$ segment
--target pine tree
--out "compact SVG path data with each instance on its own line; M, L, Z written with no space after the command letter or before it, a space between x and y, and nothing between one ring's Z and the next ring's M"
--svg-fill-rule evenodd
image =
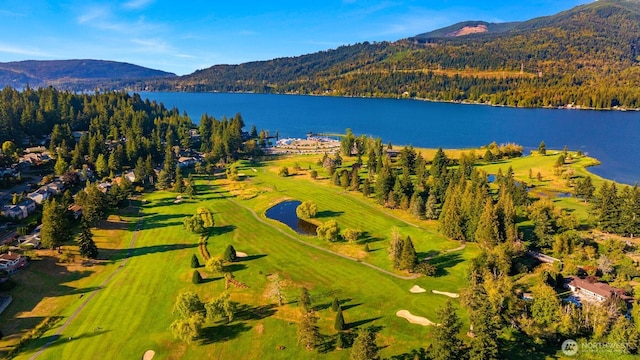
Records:
M398 268L401 270L407 270L412 271L417 263L417 257L413 243L410 237L409 236L403 241L402 245L402 249L400 257L399 266Z
M620 211L621 213L620 201L615 183L608 184L610 183L604 182L599 192L599 196L595 205L599 227L603 232L616 233L620 230Z
M492 201L491 199L487 199L475 233L475 238L482 248L489 250L498 244L499 240L499 236L498 219L495 212Z
M376 343L376 334L369 328L363 328L358 331L358 334L353 344L352 349L350 355L350 360L375 360L379 359L378 351L378 347Z
M81 255L87 258L95 259L98 255L98 248L93 240L93 236L91 231L89 221L83 220L80 227L80 233L78 239L79 251Z
M308 291L304 286L301 290L300 294L299 303L303 312L306 313L310 311L311 311L311 302L310 295Z
M362 185L362 192L365 197L369 197L371 193L371 187L370 182L368 178L365 178Z
M538 150L539 154L544 155L546 155L546 145L544 141L540 141L542 142L539 144Z
M334 312L337 312L340 307L340 305L339 301L337 297L335 297L332 303L331 308Z
M223 257L224 261L229 262L233 262L237 260L237 257L236 252L233 246L229 244L225 250Z
M444 307L438 309L437 314L440 320L440 325L435 327L433 331L433 339L429 354L432 360L437 360L460 359L462 354L463 344L462 340L457 337L462 325L451 302L448 300Z
M345 323L341 306L339 306L337 311L336 314L334 325L334 329L338 331L342 331L345 330Z
M414 192L411 198L410 205L410 210L412 214L416 217L422 220L425 216L425 206L423 198L419 195L417 191L415 192Z
M344 348L345 346L344 335L341 331L337 333L336 338L336 350L340 350Z
M199 268L200 266L199 260L195 254L193 254L191 260L191 268Z
M462 224L463 221L461 212L459 208L458 200L461 196L460 192L456 190L457 187L453 184L451 184L448 189L442 211L439 218L440 222L440 228L443 234L448 237L455 240L465 240Z
M194 270L192 277L192 280L193 284L198 284L202 283L203 279L202 279L201 275L198 270Z
M48 200L44 204L42 216L42 226L40 234L43 247L52 249L58 247L63 243L71 239L72 237L66 214L66 208L60 207L55 199Z
M437 200L435 194L432 192L430 192L425 205L425 218L429 220L434 220L438 219L439 216L437 206Z
M303 346L304 346L306 350L313 350L317 346L320 339L320 334L317 325L317 317L313 311L303 312L302 319L299 325L298 332L298 343Z
M175 173L175 180L174 184L173 191L178 193L182 193L185 191L185 187L182 174L181 168L178 166L176 166Z

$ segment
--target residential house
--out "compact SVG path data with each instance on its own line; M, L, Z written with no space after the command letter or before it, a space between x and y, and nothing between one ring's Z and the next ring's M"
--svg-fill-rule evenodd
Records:
M83 207L79 205L74 203L75 204L70 205L67 210L71 212L75 220L79 219L82 215Z
M35 202L31 199L28 198L16 205L19 207L25 212L27 213L27 216L31 214L36 211L37 207Z
M22 219L28 216L28 214L24 214L22 209L19 207L15 205L4 205L2 209L2 211L5 217L13 219Z
M14 273L19 270L23 268L28 264L26 258L19 254L15 254L10 251L5 254L0 254L0 270L3 270L10 274Z
M615 295L626 301L633 300L624 294L624 290L612 287L606 283L598 282L590 282L585 279L582 279L578 277L569 277L565 279L565 287L572 291L574 296L587 300L594 300L600 302L606 301Z
M47 191L53 195L57 195L61 194L64 190L64 184L56 180L56 181L50 183L43 186L42 188L46 189Z
M196 161L197 160L193 157L180 157L178 160L178 166L181 168L185 168L190 167L195 165Z
M97 185L98 189L103 193L107 193L110 189L112 186L113 185L109 182L102 182L98 184Z
M34 192L28 194L27 197L32 200L37 204L41 204L50 197L50 194L44 187L39 189Z

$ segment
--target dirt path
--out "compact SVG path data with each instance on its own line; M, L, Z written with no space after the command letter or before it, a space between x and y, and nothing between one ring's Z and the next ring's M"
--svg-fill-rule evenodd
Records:
M267 221L256 214L254 210L239 203L228 197L226 199L236 205L250 212L257 221L276 230L285 236L302 244L339 257L357 262L387 275L404 280L411 280L421 276L417 274L406 276L399 275L381 268L374 265L330 250L314 244L309 243L299 239Z
M39 356L51 345L60 338L61 335L68 326L79 314L96 294L99 293L95 289L67 319L46 344L45 344L34 354L28 359L32 360L35 359ZM97 289L101 289L108 285L113 278L119 273L121 272L130 257L135 244L138 232L142 225L142 215L139 215L135 230L133 234L127 250L127 256L110 276L97 286Z

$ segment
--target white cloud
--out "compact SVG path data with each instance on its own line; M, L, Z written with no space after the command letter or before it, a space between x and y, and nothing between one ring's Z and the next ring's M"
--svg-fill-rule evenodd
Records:
M130 0L132 1L125 2L123 5L124 8L129 9L141 9L145 7L154 1L155 0Z
M83 24L92 22L99 19L109 17L110 13L109 9L105 7L92 7L85 12L79 16L77 18L78 23Z
M6 44L0 44L0 53L7 53L11 54L31 56L44 57L50 57L50 55L46 53L36 49L24 48Z

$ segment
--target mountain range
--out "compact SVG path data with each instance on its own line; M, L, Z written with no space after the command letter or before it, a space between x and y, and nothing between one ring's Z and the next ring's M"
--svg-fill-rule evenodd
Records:
M145 79L175 77L175 74L157 70L150 69L136 65L121 62L98 60L88 60L62 60L40 61L31 60L15 62L0 63L0 84L16 88L53 86L60 89L77 90L93 90L104 87L113 88L114 83L120 86L125 83L133 80L137 81Z
M499 23L468 21L393 42L364 42L306 55L232 65L217 65L180 77L168 73L122 65L120 71L113 62L111 70L93 70L89 60L81 60L88 65L67 71L53 62L41 73L26 70L18 71L0 63L0 81L8 85L6 71L12 71L15 79L42 79L43 84L88 87L94 84L109 84L112 88L125 87L129 90L251 92L274 93L317 94L340 96L404 97L529 107L640 108L640 2L636 0L601 0L552 15L521 22ZM29 85L41 84L31 80Z

